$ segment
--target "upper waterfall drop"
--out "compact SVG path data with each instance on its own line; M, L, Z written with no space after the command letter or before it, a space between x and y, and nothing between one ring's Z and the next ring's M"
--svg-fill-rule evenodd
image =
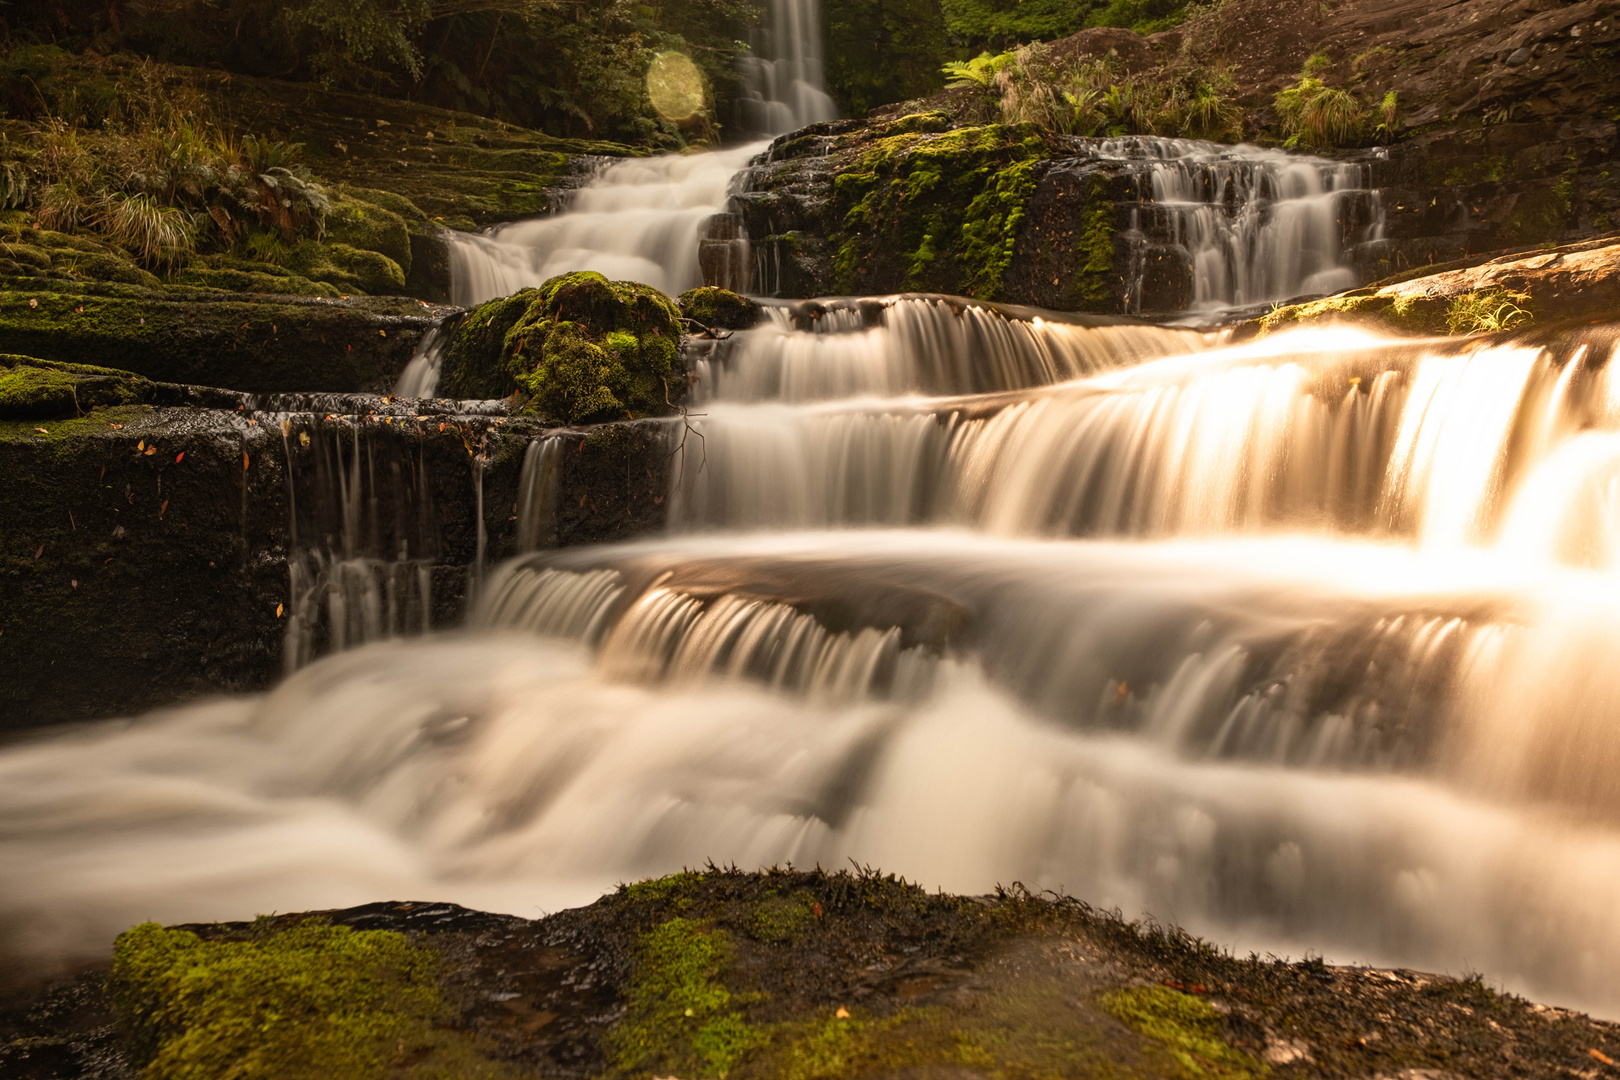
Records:
M772 0L769 21L761 36L766 40L763 54L744 58L740 67L749 92L740 104L742 129L754 136L772 136L838 117L837 107L824 89L819 0Z
M734 176L767 145L767 138L838 115L834 104L823 88L819 0L773 0L764 38L764 54L744 60L742 74L749 91L741 103L741 129L755 142L701 154L668 154L609 163L554 216L504 225L482 235L451 234L452 301L464 307L539 284L560 273L594 270L610 278L643 282L671 295L709 283L746 291L749 260L745 237L725 212Z

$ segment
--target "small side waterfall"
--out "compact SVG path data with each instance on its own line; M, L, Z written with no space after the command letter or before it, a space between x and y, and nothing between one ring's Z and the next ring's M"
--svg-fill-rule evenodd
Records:
M426 633L432 628L433 572L439 553L438 535L425 463L411 460L392 446L380 450L355 422L302 416L281 421L288 471L290 546L288 555L289 589L282 663L290 673L327 651L338 652L370 641Z
M412 399L431 398L436 394L445 340L442 327L435 327L422 337L413 355L402 372L394 391L395 397Z
M1098 141L1090 152L1098 158L1130 164L1140 206L1132 212L1127 307L1130 312L1216 311L1344 290L1359 284L1351 257L1354 248L1375 245L1383 239L1384 213L1380 193L1370 185L1370 168L1246 145L1229 146L1200 141L1139 136Z

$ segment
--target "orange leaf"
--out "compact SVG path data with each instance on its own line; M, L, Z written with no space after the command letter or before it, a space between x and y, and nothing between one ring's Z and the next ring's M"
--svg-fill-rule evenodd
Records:
M169 503L169 500L164 500L160 506L159 517L162 518Z
M184 452L182 450L177 456L175 460L177 464L181 462L184 456Z
M1600 1051L1594 1048L1589 1048L1588 1053L1595 1059L1606 1065L1614 1065L1615 1061L1607 1055Z
M44 545L40 545L35 554L34 558L37 560L42 556L44 549Z
M244 471L247 471L249 467L249 454L244 450L242 457L242 466Z
M276 610L276 616L278 619L282 617L283 611L283 605L278 603Z

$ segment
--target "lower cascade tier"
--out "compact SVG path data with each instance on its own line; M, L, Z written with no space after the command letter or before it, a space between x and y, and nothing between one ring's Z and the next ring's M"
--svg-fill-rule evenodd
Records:
M214 920L420 894L521 915L587 900L616 883L706 863L883 866L928 886L973 893L1016 881L1178 923L1232 947L1444 970L1482 969L1518 992L1611 1013L1620 1008L1610 973L1620 955L1611 899L1620 880L1620 807L1607 780L1620 764L1619 686L1603 661L1620 631L1619 608L1593 573L1315 538L1143 543L1005 540L950 531L691 537L523 556L491 572L467 631L370 645L311 663L267 695L201 704L19 743L0 752L1 925L5 953L37 962L95 953L133 920Z

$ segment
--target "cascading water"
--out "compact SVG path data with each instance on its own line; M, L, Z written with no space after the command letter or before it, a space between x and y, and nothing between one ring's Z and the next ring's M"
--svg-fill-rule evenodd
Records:
M522 555L490 570L463 634L376 643L310 664L270 694L86 730L0 753L0 852L0 913L12 951L71 955L139 918L219 918L412 894L516 911L583 901L614 882L704 862L878 864L933 885L974 892L1015 879L1173 920L1236 947L1453 970L1481 968L1513 988L1610 1012L1620 1010L1620 942L1607 901L1620 881L1620 685L1606 660L1620 634L1614 504L1620 437L1614 327L1515 340L1393 340L1346 330L1302 331L1229 347L1187 330L1094 326L924 297L787 307L709 351L690 423L703 444L676 472L672 535L614 547L549 551L559 443L542 435L529 446L515 516ZM352 435L333 463L355 469Z
M569 195L565 208L555 216L506 225L482 235L450 233L454 303L468 307L575 270L595 270L612 279L640 281L673 295L708 283L747 290L748 243L726 211L733 176L768 144L762 140L838 115L822 84L819 4L814 0L774 0L755 54L744 61L742 73L747 92L740 103L742 128L754 142L709 153L630 159L605 164L590 183Z
M820 4L813 0L772 0L768 19L752 54L742 60L742 73L748 92L739 104L743 129L758 136L772 136L838 117L836 106L823 87Z
M1358 282L1350 257L1356 248L1371 249L1383 240L1384 214L1380 193L1371 187L1369 166L1335 162L1246 145L1230 146L1184 139L1132 137L1096 141L1087 148L1090 155L1102 160L1126 162L1133 167L1139 204L1132 212L1126 309L1136 313L1182 311L1207 313L1353 288Z
M673 295L705 283L700 264L700 240L709 221L725 211L731 178L763 145L752 144L703 154L627 159L607 165L590 184L572 193L567 209L555 216L514 223L481 235L451 233L452 301L466 307L540 283L560 273L592 269L612 279L640 281Z

